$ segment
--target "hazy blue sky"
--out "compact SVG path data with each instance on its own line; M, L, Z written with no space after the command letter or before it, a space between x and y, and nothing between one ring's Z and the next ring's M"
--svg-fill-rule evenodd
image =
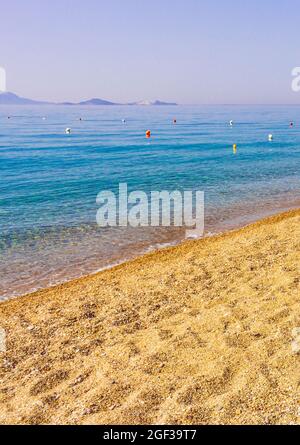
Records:
M0 64L7 69L7 89L22 95L38 99L61 100L76 100L93 97L123 101L157 98L185 103L300 103L300 94L291 91L291 69L300 65L300 0L250 0L123 0L0 0Z

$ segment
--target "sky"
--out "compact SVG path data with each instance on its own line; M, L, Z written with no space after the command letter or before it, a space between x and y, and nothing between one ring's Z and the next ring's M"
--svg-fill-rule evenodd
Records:
M300 12L299 0L286 0L281 2L273 0L85 0L0 0L0 66L5 68L7 76L7 89L25 97L55 101L77 101L94 97L121 102L135 101L143 99L173 101L184 104L261 104L300 103L300 93L292 92L292 69L300 64L300 36L299 32Z

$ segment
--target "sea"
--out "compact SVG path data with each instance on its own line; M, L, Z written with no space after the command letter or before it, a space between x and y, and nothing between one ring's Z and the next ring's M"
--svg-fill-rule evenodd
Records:
M240 105L198 106L37 106L0 106L0 300L18 296L89 274L134 258L146 252L183 242L186 232L184 227L99 227L95 221L99 206L96 201L99 192L109 190L117 194L120 183L127 183L128 192L137 190L149 193L154 190L204 191L205 200L205 222L204 237L246 225L263 217L300 206L300 106L269 106ZM151 139L144 137L147 130L151 130ZM268 134L273 134L273 141L268 140ZM65 133L66 128L72 129L70 134ZM233 144L238 146L235 154Z

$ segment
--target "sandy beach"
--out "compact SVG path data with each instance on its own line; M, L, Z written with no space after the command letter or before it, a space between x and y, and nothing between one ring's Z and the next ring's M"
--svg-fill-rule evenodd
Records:
M152 253L109 270L0 304L0 325L6 332L6 352L0 352L0 424L275 424L300 424L300 355L297 350L296 328L300 328L300 209L263 220L241 229L206 239L186 242L178 246Z

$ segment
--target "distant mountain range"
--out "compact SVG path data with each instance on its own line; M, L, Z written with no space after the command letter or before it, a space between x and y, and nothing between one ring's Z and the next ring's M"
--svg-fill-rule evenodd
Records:
M151 101L146 100L124 104L116 103L97 98L95 98L77 103L69 102L56 103L44 101L39 101L21 97L13 93L9 92L0 93L0 105L63 105L78 106L76 105L85 106L113 105L132 105L153 106L174 105L178 105L175 103L170 103L157 100Z
M39 104L39 105L46 104L50 104L47 102L37 101L21 97L16 95L16 94L8 92L3 92L5 93L0 93L0 105L32 105Z

